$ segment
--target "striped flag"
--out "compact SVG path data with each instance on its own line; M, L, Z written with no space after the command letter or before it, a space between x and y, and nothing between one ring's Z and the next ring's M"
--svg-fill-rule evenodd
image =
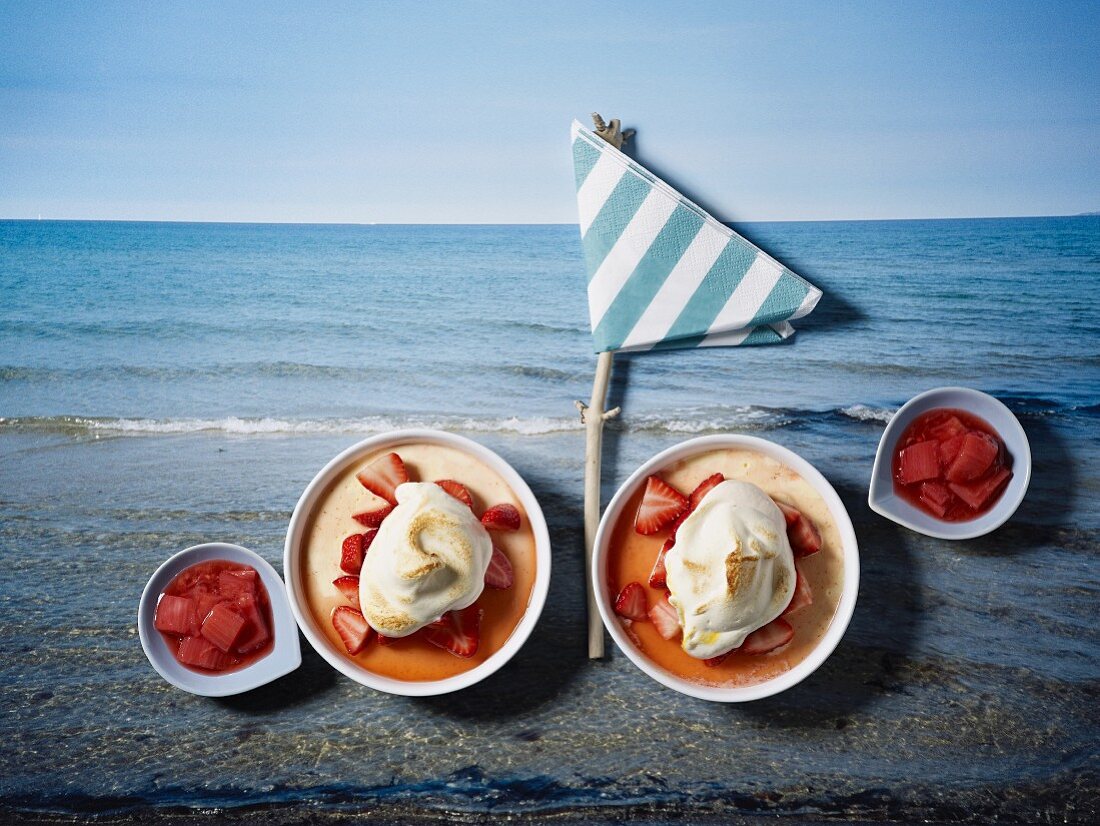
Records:
M618 150L574 120L572 134L580 228L588 272L588 293L592 332L597 352L779 343L794 332L789 321L811 313L822 292L750 243Z

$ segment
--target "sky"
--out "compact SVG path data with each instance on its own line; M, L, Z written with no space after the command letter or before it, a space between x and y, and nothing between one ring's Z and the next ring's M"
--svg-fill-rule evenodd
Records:
M574 223L576 218L568 134L571 120L596 111L639 129L634 156L726 221L851 219L1066 214L1100 210L1100 2L629 2L590 2L126 3L0 2L0 217L241 221L440 223Z

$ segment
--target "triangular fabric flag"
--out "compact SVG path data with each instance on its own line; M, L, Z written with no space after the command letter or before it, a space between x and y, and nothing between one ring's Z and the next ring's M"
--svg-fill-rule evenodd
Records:
M592 333L597 352L780 343L794 332L788 321L810 314L823 293L756 247L611 145L574 120L572 138L581 237L588 270L588 294Z

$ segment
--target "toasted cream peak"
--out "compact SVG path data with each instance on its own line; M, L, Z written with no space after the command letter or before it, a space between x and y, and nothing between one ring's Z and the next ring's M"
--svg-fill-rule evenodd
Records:
M360 606L369 624L379 632L390 637L405 637L437 619L448 611L466 608L480 596L492 552L492 540L470 508L433 483L405 483L396 488L397 506L384 520L365 557L360 576Z
M748 634L778 617L792 598L795 582L793 556L786 534L783 514L768 495L754 484L727 480L712 488L677 530L675 543L666 556L667 584L683 630L682 648L690 655L702 659L718 656L740 646Z

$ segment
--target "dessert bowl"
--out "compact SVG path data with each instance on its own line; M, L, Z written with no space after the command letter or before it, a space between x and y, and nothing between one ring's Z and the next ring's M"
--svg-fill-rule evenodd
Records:
M408 696L432 696L470 687L501 668L522 646L538 621L550 582L550 541L545 519L535 497L520 475L496 453L465 437L437 430L407 429L374 436L350 447L327 463L304 490L290 519L284 553L287 591L294 616L307 641L337 670L363 685L389 693ZM457 480L464 495L476 501L479 509L501 502L513 503L526 518L516 533L493 533L493 544L510 549L515 565L515 586L506 598L486 585L476 604L486 608L480 633L487 639L473 654L438 650L413 634L382 637L372 628L366 631L370 644L351 645L336 621L338 611L350 612L344 601L358 608L355 593L341 595L333 589L348 571L340 557L339 536L369 522L369 513L353 514L355 510L381 503L379 521L358 562L364 574L362 595L378 583L368 579L363 561L376 562L379 549L370 544L388 525L386 513L400 514L401 507L386 506L363 480L364 470L393 455L409 466L409 481ZM365 627L366 602L354 618ZM407 488L424 486L402 485L396 495Z
M227 543L205 543L182 550L165 561L151 577L142 594L138 611L138 632L143 649L154 669L172 685L194 694L211 697L231 696L262 686L297 669L301 662L300 646L294 620L281 579L272 566L256 553L240 546ZM271 651L258 660L235 671L205 674L188 668L178 661L154 623L159 597L178 574L198 563L222 560L251 567L258 573L269 598L273 625L271 630L274 639Z
M661 684L692 697L719 702L745 702L763 698L791 688L816 670L837 646L847 627L855 607L859 577L859 557L856 537L849 516L835 490L816 469L792 451L762 438L730 434L698 437L666 449L638 468L619 489L603 514L595 540L592 574L600 616L616 645L638 668ZM763 655L775 658L742 681L736 671L728 682L709 677L701 662L680 651L680 643L673 643L675 657L685 666L679 674L659 662L657 649L646 650L634 628L616 613L616 590L623 588L611 566L626 552L616 550L633 531L627 523L635 518L635 509L651 475L670 473L684 475L689 467L697 479L710 474L694 466L728 454L731 458L725 468L725 479L751 481L747 457L760 457L759 464L782 469L784 477L796 482L801 496L812 497L816 507L829 518L829 526L824 535L824 551L816 564L820 567L826 557L843 572L834 586L823 590L818 621L809 648L804 642L798 658L785 659L779 651ZM744 464L745 476L738 477L738 467Z
M941 387L921 393L902 406L890 420L879 442L869 487L868 504L872 510L911 530L935 538L954 540L972 539L987 534L999 527L1011 517L1023 499L1030 481L1032 461L1028 439L1017 418L1001 401L983 392L963 387ZM910 503L895 492L892 460L899 439L908 427L922 414L938 408L958 409L984 420L998 433L1012 459L1012 476L1000 496L986 512L971 520L952 522L940 520Z

